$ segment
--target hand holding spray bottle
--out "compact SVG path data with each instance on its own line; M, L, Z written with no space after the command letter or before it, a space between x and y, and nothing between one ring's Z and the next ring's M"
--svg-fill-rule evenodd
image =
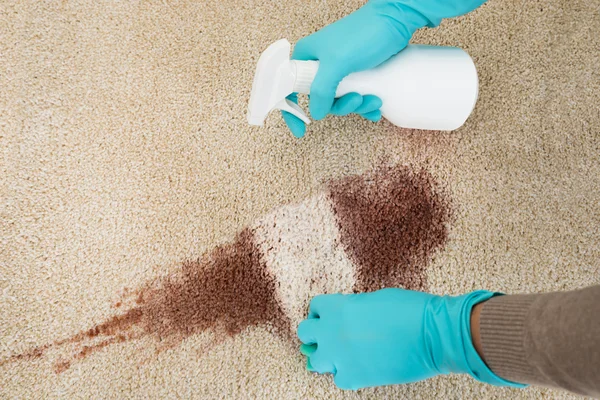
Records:
M261 55L255 75L249 107L248 120L250 124L261 126L270 110L281 109L289 127L298 138L304 135L305 124L310 122L304 111L297 106L295 93L310 94L310 111L313 119L319 120L329 113L344 115L354 111L371 120L378 120L381 115L396 125L407 128L441 130L455 130L464 123L474 108L478 92L477 72L471 59L466 52L458 48L415 45L406 46L412 34L422 26L437 26L443 18L464 14L482 4L483 0L457 0L453 1L435 0L371 0L359 10L299 41L290 60L290 44L285 40L276 41Z

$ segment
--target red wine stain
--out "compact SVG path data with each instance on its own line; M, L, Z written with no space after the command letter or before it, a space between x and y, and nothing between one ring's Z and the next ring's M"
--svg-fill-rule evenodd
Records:
M6 360L0 361L0 365L4 365L7 361L14 360L33 359L41 357L45 352L48 348L52 347L52 344L44 344L46 345L39 346L25 352L11 356L10 358Z
M424 169L415 172L408 167L397 166L395 167L382 167L370 173L343 178L329 183L330 195L340 231L341 241L346 251L358 266L355 292L372 291L387 287L402 287L414 290L426 290L426 268L435 251L443 247L449 237L447 224L451 215L450 206L431 174Z
M59 374L65 371L70 368L71 364L70 361L60 361L56 363L54 369L55 373Z
M267 327L277 334L290 336L291 328L276 298L276 281L268 272L261 258L260 250L254 245L253 234L248 228L238 234L234 242L217 247L210 253L198 260L184 263L178 273L158 279L138 291L134 306L120 314L71 337L38 347L27 352L13 356L0 364L13 360L39 358L52 348L65 345L75 345L75 352L70 357L61 359L55 363L55 372L64 372L75 362L110 345L138 339L145 336L152 336L161 341L175 345L191 335L210 330L217 342L237 334L250 327L260 325Z
M155 280L137 290L124 289L120 300L112 305L121 312L105 321L65 339L43 345L0 361L0 365L13 361L39 358L54 350L58 350L60 355L54 365L56 373L63 373L76 362L108 346L135 340L148 336L155 338L159 350L175 346L188 337L206 331L213 332L213 344L240 333L248 328L260 325L290 341L294 334L289 319L285 316L277 296L278 281L268 270L250 229L245 229L238 234L233 242L219 246L199 259L183 263L175 273ZM432 176L425 170L413 171L407 167L382 167L372 172L357 176L351 176L329 182L328 187L344 248L357 266L355 292L372 291L384 287L404 287L409 289L422 290L426 288L426 268L434 253L444 245L448 237L447 223L451 215L449 205Z

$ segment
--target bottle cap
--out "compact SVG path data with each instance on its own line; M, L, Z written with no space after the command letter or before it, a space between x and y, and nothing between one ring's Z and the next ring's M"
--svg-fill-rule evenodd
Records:
M308 81L312 72L313 79L319 62L290 61L289 57L291 45L286 39L281 39L269 46L261 55L258 62L253 82L248 111L248 122L252 125L262 126L268 114L274 109L286 111L297 117L307 124L311 122L301 108L295 103L285 98L289 95L302 89L300 92L307 93L306 88L310 89L311 78L309 83ZM303 64L308 62L310 65Z

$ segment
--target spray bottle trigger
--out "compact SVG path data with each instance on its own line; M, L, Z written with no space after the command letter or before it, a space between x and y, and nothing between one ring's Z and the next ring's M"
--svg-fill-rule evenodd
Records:
M299 106L299 105L286 98L284 98L276 104L274 108L284 111L288 112L301 120L306 124L310 124L310 120L304 112Z

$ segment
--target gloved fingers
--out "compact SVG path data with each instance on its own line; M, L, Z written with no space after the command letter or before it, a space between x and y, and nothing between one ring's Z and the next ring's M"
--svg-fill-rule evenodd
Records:
M318 350L312 354L309 358L312 369L316 372L322 374L329 373L336 374L336 369L332 361L326 356L324 352Z
M297 335L301 342L305 344L313 344L317 343L317 339L319 326L319 319L306 319L301 322L298 327L297 331Z
M362 104L352 112L359 114L364 114L372 112L380 109L382 105L382 100L378 96L372 95L366 95L362 97Z
M342 307L346 296L353 296L339 293L335 294L323 294L315 296L311 301L309 307L309 313L308 318L318 319L323 317L325 315L331 315L332 313L339 312L340 307Z
M312 366L311 362L310 361L310 357L307 357L306 360L306 369L310 372L316 372L316 371Z
M298 328L298 335L301 341L304 343L300 348L301 353L307 356L307 370L322 373L335 373L336 370L332 362L325 356L323 352L319 352L318 344L316 342L316 333L319 322L317 319L309 319L301 322Z
M306 366L307 370L311 372L315 372L315 371L312 366L310 361L310 357L317 349L317 344L302 344L300 347L300 351L305 357L306 355Z
M351 113L356 112L357 109L361 108L363 101L363 97L358 93L352 92L345 95L339 98L335 99L333 105L331 109L331 113L338 116L345 116Z
M352 382L352 379L342 372L338 370L334 376L334 382L336 386L340 389L345 390L355 390L359 387L355 387Z
M305 134L306 130L306 126L304 122L295 116L285 111L282 111L282 115L285 122L288 127L292 133L296 138L302 138Z
M285 111L282 111L282 115L285 122L288 127L292 133L296 138L301 138L305 135L306 127L305 123L294 115L289 113ZM297 99L297 93L293 93L289 95L288 94L287 98L297 104L298 100Z
M321 60L319 68L311 86L310 93L309 107L311 116L316 120L322 120L331 110L333 104L337 87L340 82L345 76L342 71L331 63Z
M333 295L316 295L311 301L309 307L309 311L308 318L320 318L325 311L327 309Z
M315 46L313 46L311 42L312 40L310 35L301 39L295 44L292 54L291 59L296 60L313 60L317 59L317 58L313 51Z
M378 122L381 118L381 112L380 110L376 110L363 114L361 114L362 117L366 119L374 122Z
M300 347L300 351L302 355L308 356L312 355L317 349L317 347L318 347L316 343L312 344L302 344Z
M290 94L286 97L286 98L291 101L297 104L298 104L298 93L294 92Z

